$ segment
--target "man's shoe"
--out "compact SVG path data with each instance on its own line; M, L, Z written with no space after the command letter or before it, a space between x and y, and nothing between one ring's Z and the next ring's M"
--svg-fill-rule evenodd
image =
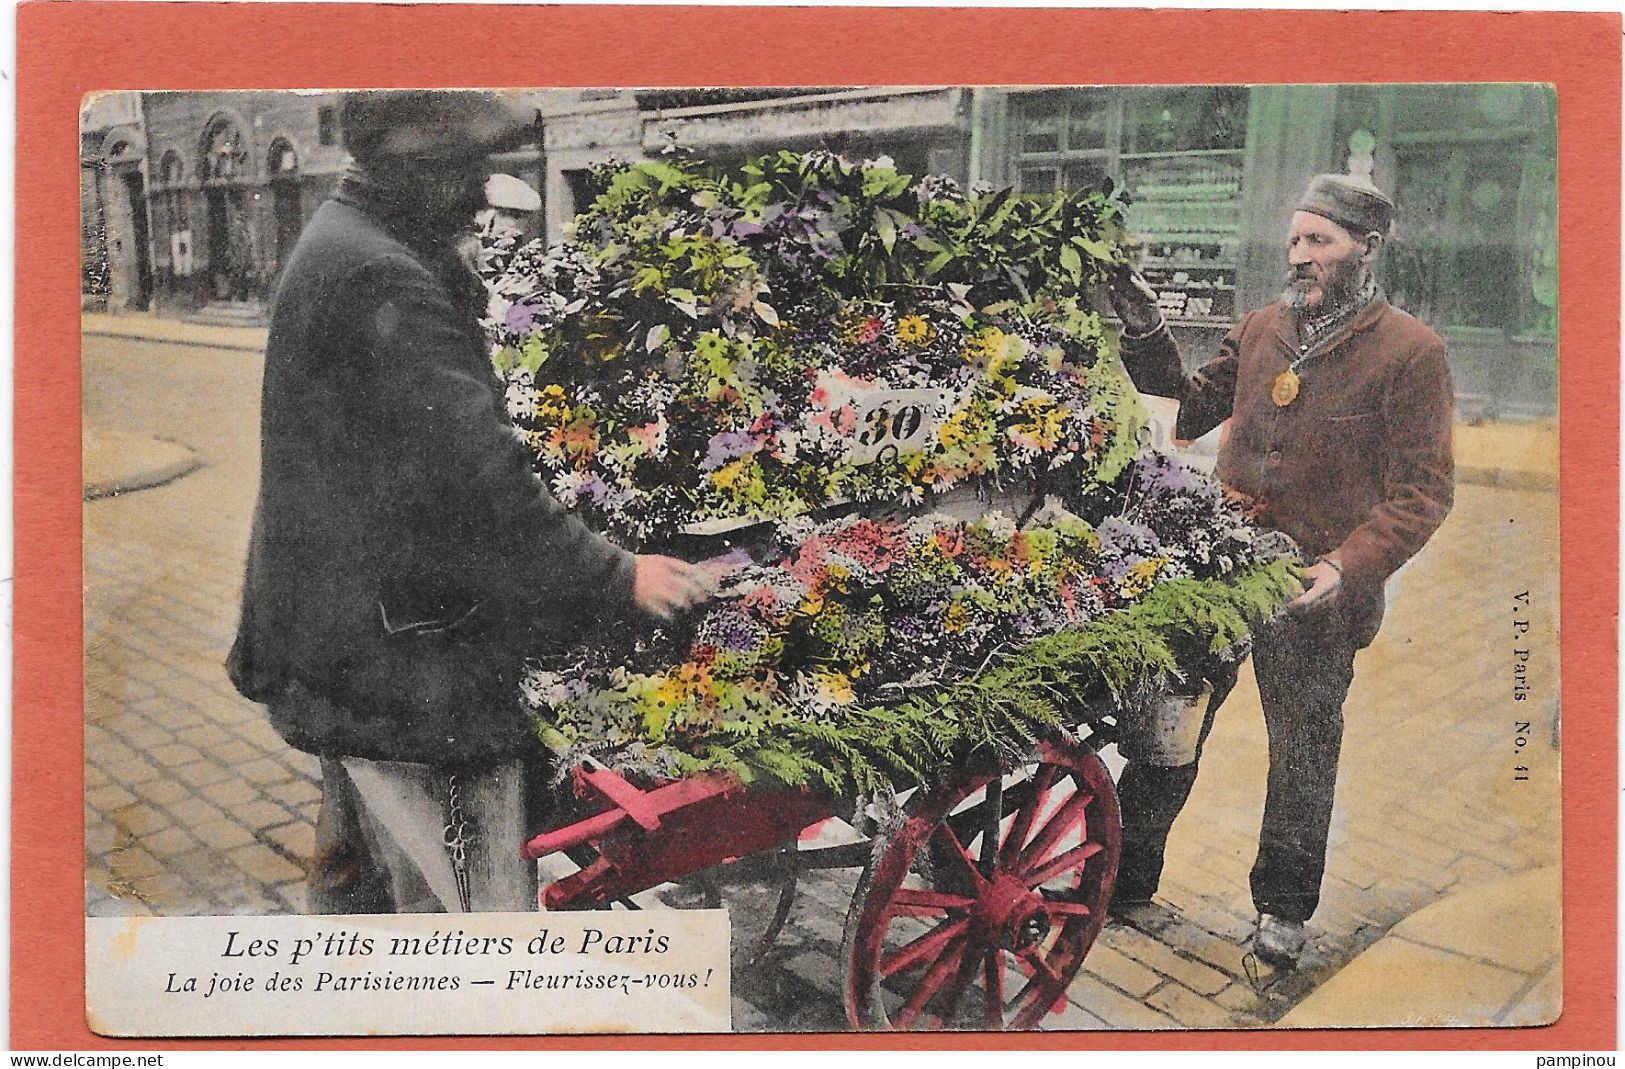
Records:
M1172 909L1150 899L1120 899L1114 898L1108 906L1108 918L1110 922L1125 925L1145 933L1154 935L1165 929L1176 920L1177 916Z
M1260 913L1252 942L1252 949L1258 959L1277 969L1289 970L1295 967L1303 951L1306 940L1304 922L1286 920L1268 913Z

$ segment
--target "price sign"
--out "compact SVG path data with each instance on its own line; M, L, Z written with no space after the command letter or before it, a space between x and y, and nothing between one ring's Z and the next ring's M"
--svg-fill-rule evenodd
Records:
M852 403L857 416L849 450L849 457L859 465L871 463L883 455L894 455L920 449L930 440L948 409L949 399L945 391L929 388L913 389L883 389L863 391L854 395Z

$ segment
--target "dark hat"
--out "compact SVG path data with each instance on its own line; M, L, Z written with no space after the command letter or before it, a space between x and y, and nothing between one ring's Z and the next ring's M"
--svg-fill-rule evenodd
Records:
M471 90L371 90L346 93L340 114L345 146L356 160L398 159L408 157L452 159L485 155L518 146L535 123L535 109L524 107L515 95Z
M1296 209L1319 215L1336 223L1357 237L1374 231L1387 238L1392 224L1395 207L1393 201L1366 178L1343 174L1321 174L1312 178Z

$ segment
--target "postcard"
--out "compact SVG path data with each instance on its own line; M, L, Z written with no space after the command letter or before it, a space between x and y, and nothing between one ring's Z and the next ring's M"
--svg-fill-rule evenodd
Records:
M265 79L83 78L77 104L79 310L50 323L81 355L54 379L78 425L78 487L51 513L83 561L52 593L82 632L82 734L39 725L47 701L19 582L17 814L71 787L77 823L51 847L84 893L82 982L52 994L58 1027L86 1046L206 1037L331 1037L707 1033L794 1044L799 1033L1043 1033L1062 1047L1118 1040L1315 1043L1486 1036L1490 1045L1582 1045L1613 1026L1592 988L1612 972L1611 940L1575 895L1611 895L1612 869L1563 846L1611 839L1612 666L1605 584L1580 596L1575 568L1612 568L1616 429L1617 198L1589 206L1574 183L1606 153L1575 145L1572 122L1618 108L1617 78L1581 93L1557 66L1467 61L1426 78L1395 58L1311 78L1256 51L1223 78L1195 61L1152 76L1148 57L1267 26L1315 37L1319 15L1191 12L1154 40L1150 13L1047 12L1127 45L1109 69L1024 37L1036 12L951 12L946 56L979 26L1032 46L1032 68L786 63L734 74L658 63L446 66L319 76L320 62ZM1514 15L1527 32L1566 33L1617 74L1617 19ZM734 20L902 30L926 13L755 9ZM19 494L40 462L27 348L19 349ZM604 27L610 9L515 11L535 31ZM618 13L652 41L702 8ZM1493 52L1511 47L1491 19L1437 15ZM1337 25L1378 38L1414 15L1348 15ZM225 4L174 15L222 25L245 14ZM19 573L41 522L19 514Z

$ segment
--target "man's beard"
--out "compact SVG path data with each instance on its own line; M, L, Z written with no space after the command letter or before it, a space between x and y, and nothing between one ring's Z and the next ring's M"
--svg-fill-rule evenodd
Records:
M1297 269L1288 270L1284 278L1284 288L1280 299L1289 307L1300 312L1312 312L1318 315L1324 315L1352 303L1364 281L1363 263L1358 256L1352 255L1333 264L1320 284L1321 300L1313 309L1307 304L1310 293L1296 285L1299 275Z

